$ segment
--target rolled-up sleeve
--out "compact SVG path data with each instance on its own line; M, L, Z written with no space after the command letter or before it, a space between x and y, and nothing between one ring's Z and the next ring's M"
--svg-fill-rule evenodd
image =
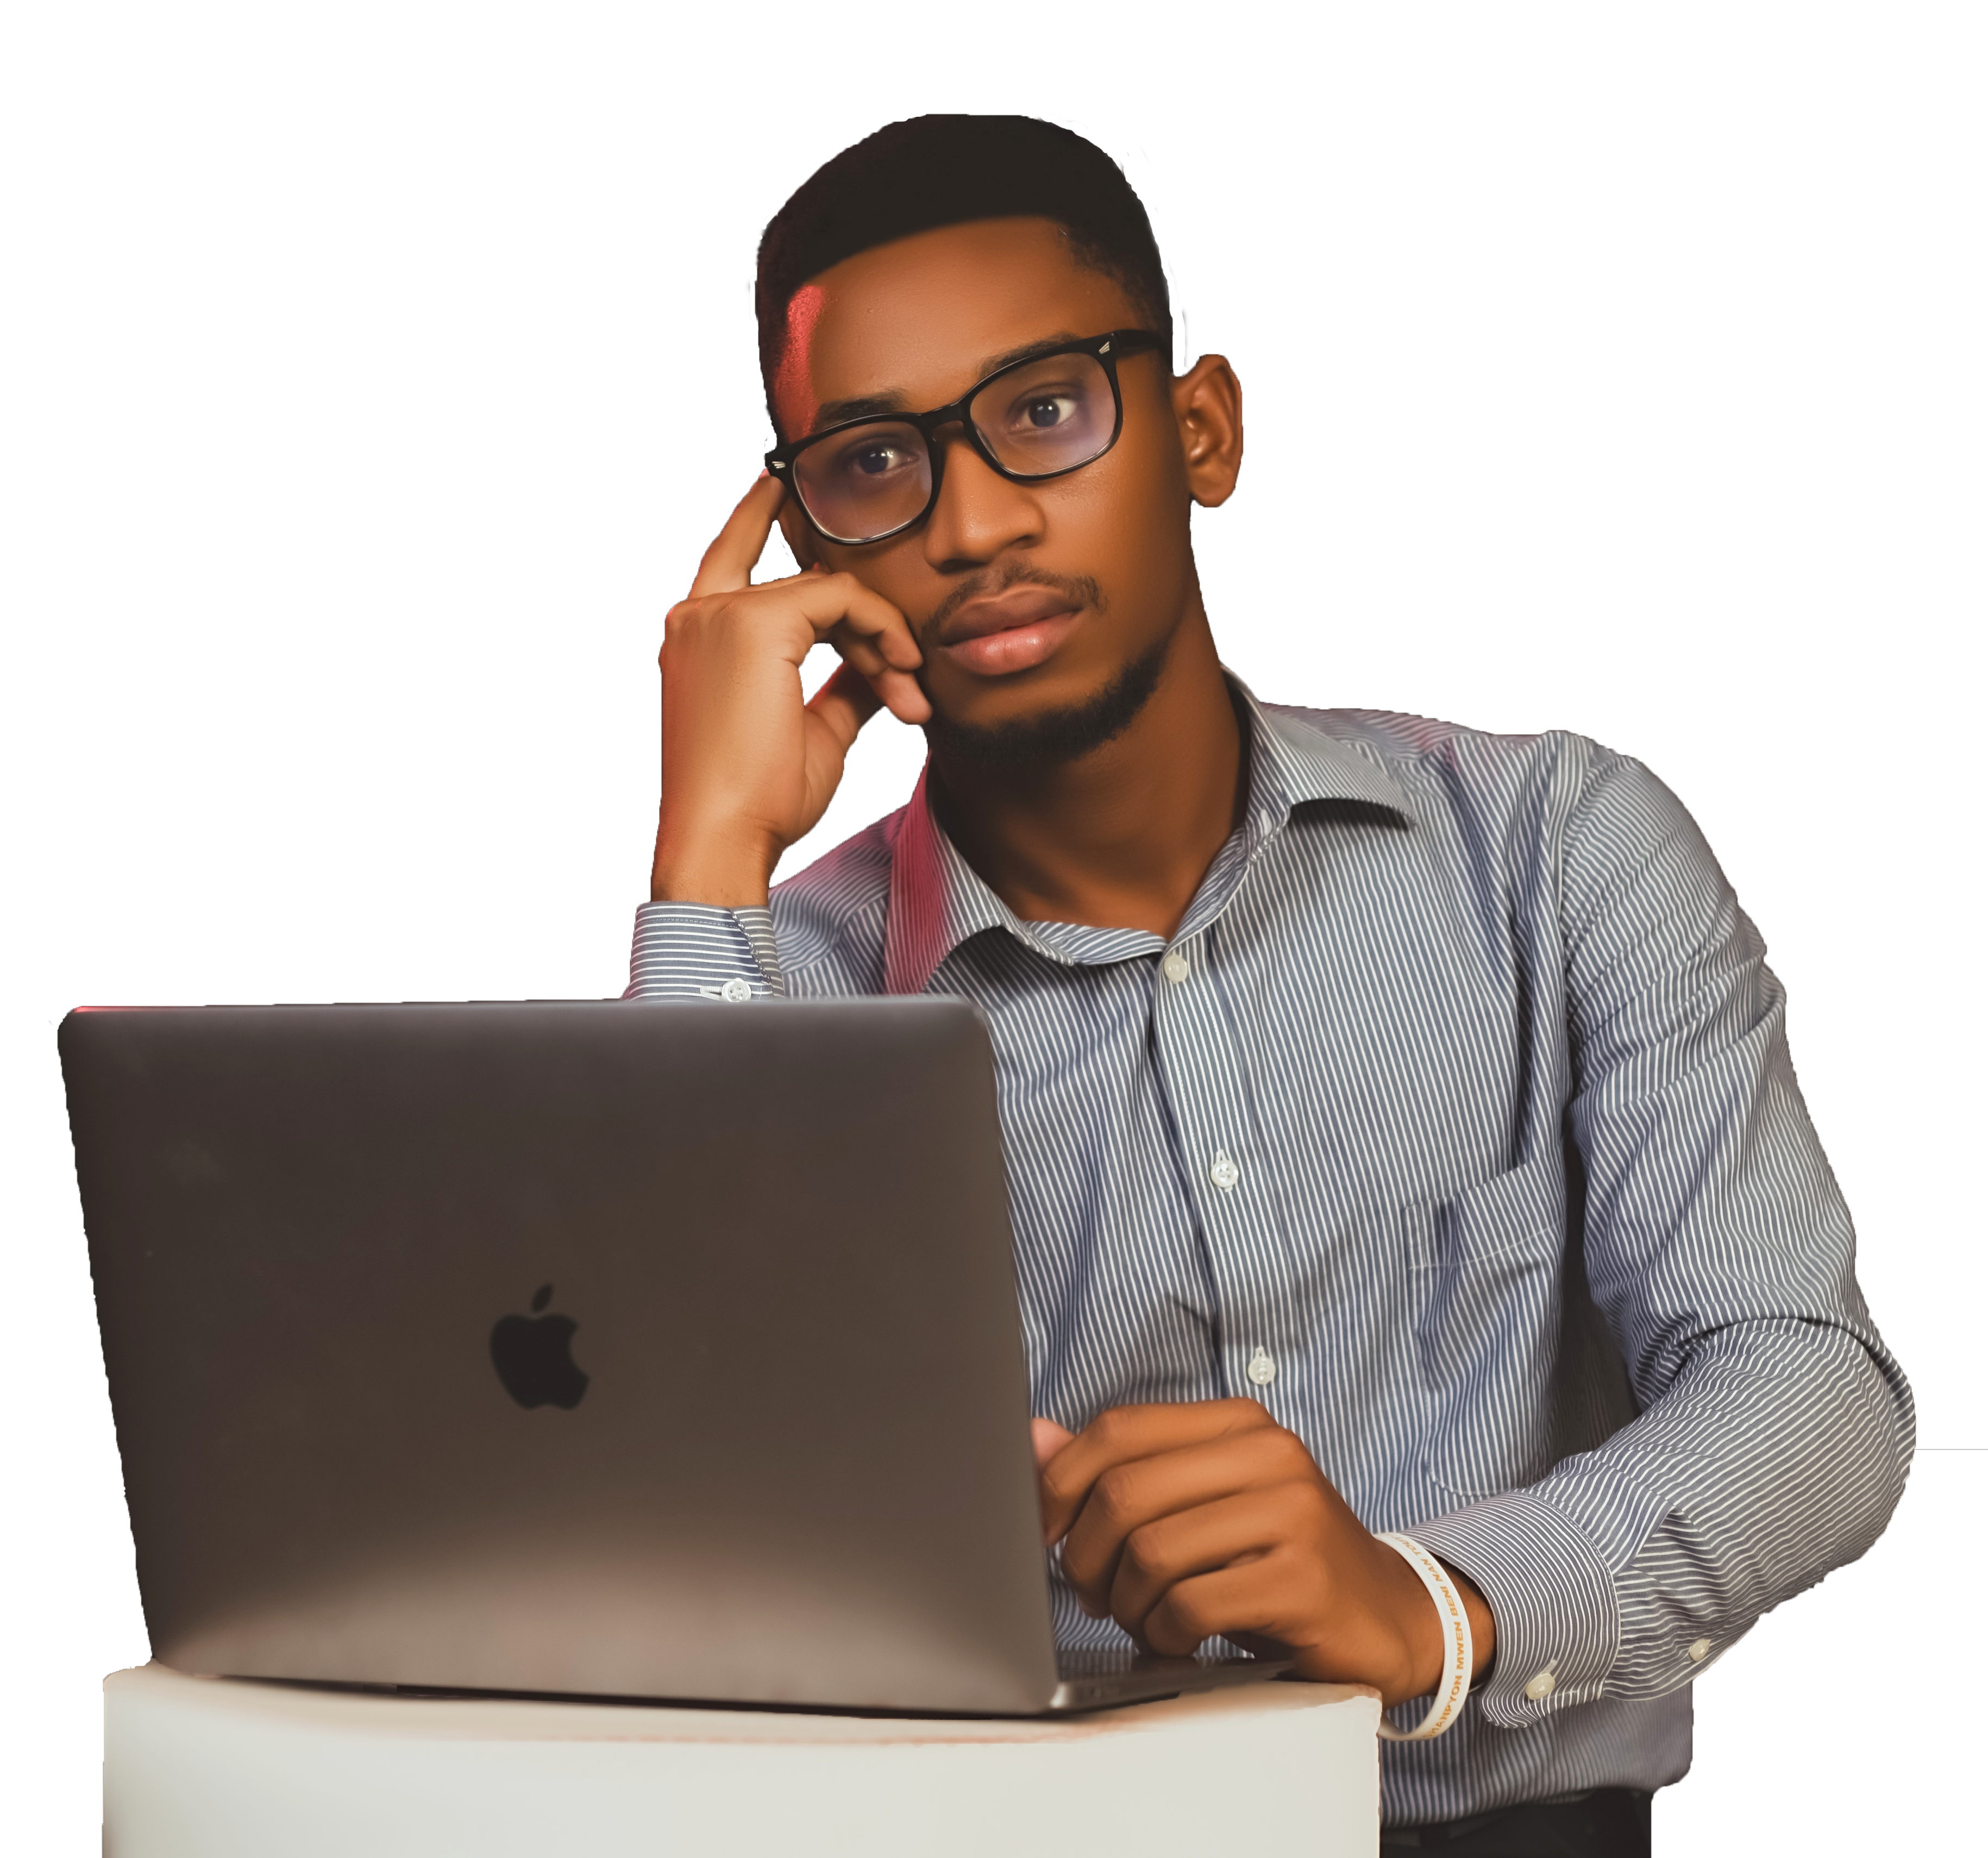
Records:
M1638 1414L1598 1447L1563 1460L1540 1481L1418 1523L1415 1533L1479 1585L1498 1623L1496 1667L1480 1694L1486 1719L1513 1728L1591 1699L1652 1698L1692 1681L1766 1611L1864 1552L1880 1534L1902 1491L1915 1435L1911 1392L1877 1333L1854 1279L1853 1226L1800 1097L1787 1049L1783 992L1705 841L1675 797L1638 763L1611 757L1596 771L1568 823L1559 875L1572 1086L1567 1120L1579 1163L1581 1252L1590 1294L1621 1350Z

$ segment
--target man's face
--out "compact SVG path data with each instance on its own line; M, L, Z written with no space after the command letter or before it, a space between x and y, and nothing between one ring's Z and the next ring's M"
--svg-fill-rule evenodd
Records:
M851 573L903 612L925 656L921 681L942 723L981 735L1095 707L1130 668L1156 659L1197 594L1188 535L1190 483L1182 423L1164 353L1139 353L1119 363L1124 430L1110 452L1070 475L1036 482L1013 482L989 468L955 426L935 436L944 465L938 501L922 525L882 542L856 547L824 542L789 504L781 522L798 558ZM1077 340L1141 323L1121 285L1073 261L1060 231L1044 219L1011 218L940 228L871 250L835 265L799 293L789 310L788 347L773 387L783 434L795 437L860 412L922 411L952 402L1016 350L1048 340Z

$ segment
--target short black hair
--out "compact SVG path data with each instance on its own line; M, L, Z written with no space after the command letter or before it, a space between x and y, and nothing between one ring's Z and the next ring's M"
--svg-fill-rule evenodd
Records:
M784 352L789 305L802 285L844 258L921 231L986 218L1026 216L1050 219L1069 234L1073 258L1121 284L1144 324L1171 340L1170 305L1166 279L1147 213L1119 166L1094 144L1064 127L1030 117L1006 115L929 114L891 123L834 156L800 187L769 223L759 245L756 299L761 365L772 413L772 387Z

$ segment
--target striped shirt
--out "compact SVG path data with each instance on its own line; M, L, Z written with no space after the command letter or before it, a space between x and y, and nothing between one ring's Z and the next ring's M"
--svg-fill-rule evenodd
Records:
M749 910L651 904L637 914L631 995L952 995L977 1002L992 1029L1021 1302L1036 1410L1073 1429L1114 1404L1253 1395L1298 1437L1369 1529L1406 1530L1476 1583L1496 1620L1496 1661L1455 1728L1434 1742L1382 1745L1384 1820L1412 1825L1611 1784L1654 1789L1689 1765L1692 1681L1761 1614L1870 1546L1901 1493L1913 1437L1911 1396L1858 1290L1851 1222L1799 1094L1783 1036L1783 993L1705 841L1675 797L1640 764L1571 735L1497 737L1411 717L1263 706L1237 687L1249 730L1247 807L1173 935L1019 921L969 866L933 816L925 790ZM1052 1571L1058 1637L1070 1647L1126 1643L1114 1623L1087 1620Z

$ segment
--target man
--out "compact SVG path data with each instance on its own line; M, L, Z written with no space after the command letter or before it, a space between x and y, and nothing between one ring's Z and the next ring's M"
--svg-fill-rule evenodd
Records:
M1069 1641L1185 1652L1212 1638L1286 1648L1303 1676L1378 1685L1398 1732L1469 1694L1448 1733L1384 1749L1388 1838L1460 1851L1647 1850L1649 1793L1689 1765L1690 1681L1766 1610L1869 1546L1901 1491L1912 1436L1909 1395L1855 1288L1851 1226L1797 1094L1760 943L1682 809L1641 765L1576 737L1497 738L1409 717L1268 707L1223 674L1195 576L1188 513L1229 497L1242 458L1240 387L1219 356L1172 377L1167 286L1144 211L1114 164L1080 137L1030 119L929 117L891 126L830 161L776 216L760 248L761 359L779 444L668 618L663 654L663 786L651 902L638 915L631 992L746 998L937 991L976 1001L995 1041L1060 1633ZM854 735L880 706L928 732L931 758L911 802L769 896L774 863L822 816ZM803 572L755 586L750 574L776 520ZM806 704L799 667L824 640L844 664Z

